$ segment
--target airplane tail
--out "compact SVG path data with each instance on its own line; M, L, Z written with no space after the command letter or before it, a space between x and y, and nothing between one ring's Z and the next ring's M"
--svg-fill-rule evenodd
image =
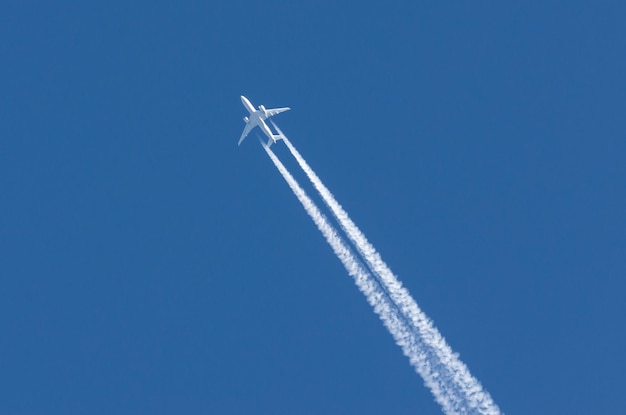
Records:
M286 138L285 137L281 130L280 130L274 125L277 128L278 134L273 134L271 138L268 140L267 145L269 147L274 143L284 138Z
M286 138L282 131L280 129L273 121L274 120L270 120L270 121L274 128L278 133L279 134L272 134L272 138L268 140L267 147L271 146L271 144L275 143L279 140Z

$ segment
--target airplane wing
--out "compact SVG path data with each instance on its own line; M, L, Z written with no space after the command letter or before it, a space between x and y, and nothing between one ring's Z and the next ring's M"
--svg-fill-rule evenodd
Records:
M266 115L265 119L273 116L286 111L290 110L290 108L288 107L284 107L282 108L266 109Z
M247 123L240 138L238 142L238 147L255 125L250 124L252 123Z

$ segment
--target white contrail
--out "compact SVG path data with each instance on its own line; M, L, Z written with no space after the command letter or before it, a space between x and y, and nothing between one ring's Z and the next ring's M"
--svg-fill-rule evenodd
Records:
M436 357L436 361L430 363L437 368L443 390L460 395L463 402L453 409L459 413L475 413L493 415L500 414L500 410L490 396L488 392L484 390L478 380L472 376L467 367L452 350L430 320L422 311L406 289L385 263L374 248L330 192L279 128L273 123L278 132L282 135L285 143L338 221L342 228L393 301L399 308L403 316L409 320L418 333L422 342L432 351L430 357Z
M289 172L268 147L262 142L263 147L273 162L333 250L368 301L410 361L415 370L420 374L440 405L446 414L464 414L469 412L460 410L463 398L450 389L450 385L441 382L440 370L432 364L433 358L419 337L415 336L414 332L404 317L378 284L376 280L362 264L352 251Z

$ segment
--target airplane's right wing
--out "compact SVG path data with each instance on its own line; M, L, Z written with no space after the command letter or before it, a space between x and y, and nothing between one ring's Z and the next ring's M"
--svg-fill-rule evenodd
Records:
M290 110L290 108L288 107L284 107L282 108L266 109L265 114L268 116L265 118L268 118L283 112Z
M250 124L252 123L247 123L240 138L238 142L238 146L240 145L242 141L243 141L250 131L250 130L255 126Z

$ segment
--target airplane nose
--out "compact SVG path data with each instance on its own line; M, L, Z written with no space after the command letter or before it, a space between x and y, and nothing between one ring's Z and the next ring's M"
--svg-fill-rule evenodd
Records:
M254 108L250 102L245 96L241 95L241 100L244 107L251 113L255 112Z

